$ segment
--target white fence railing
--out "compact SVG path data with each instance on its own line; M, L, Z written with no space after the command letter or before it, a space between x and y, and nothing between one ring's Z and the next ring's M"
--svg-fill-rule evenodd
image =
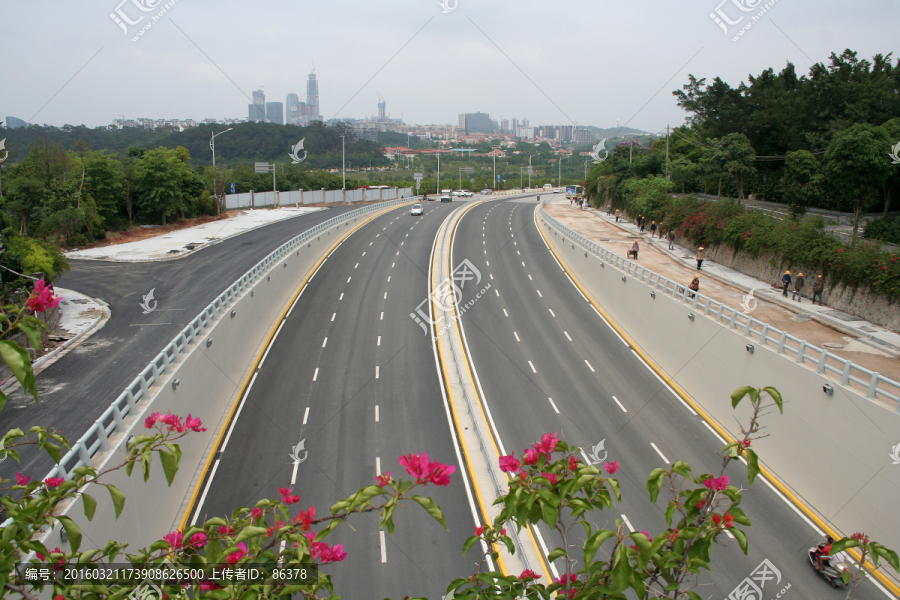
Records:
M392 200L409 196L413 193L411 188L378 188L380 189L326 190L308 190L253 192L234 194L229 194L225 196L226 209L258 208L282 206L298 206L316 204L336 204L354 202L376 202Z
M161 377L169 372L192 343L202 336L219 315L226 311L243 293L283 258L331 227L386 208L404 203L407 199L398 199L366 206L337 216L317 225L293 238L273 251L225 290L196 317L147 365L85 433L72 446L70 450L46 477L63 477L71 480L73 471L82 466L91 464L91 458L98 452L104 452L110 449L109 438L113 433L126 431L125 418L139 413L143 404L151 400L150 388L161 382Z
M898 403L896 412L900 413L900 383L836 355L780 330L704 295L692 292L683 284L666 278L632 261L611 252L564 225L548 214L542 201L541 218L550 226L556 229L566 238L582 247L607 264L623 271L624 276L630 276L650 286L654 293L661 293L691 307L706 316L733 329L743 331L743 335L749 339L758 341L761 345L775 347L779 353L800 364L814 364L819 374L832 373L839 376L841 385L859 391L865 390L865 396L869 399L885 398Z

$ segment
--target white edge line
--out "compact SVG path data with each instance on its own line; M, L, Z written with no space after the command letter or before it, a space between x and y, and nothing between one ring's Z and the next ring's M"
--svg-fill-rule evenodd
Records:
M624 522L628 528L632 533L636 531L630 522L625 514L621 514L621 516Z
M717 432L715 430L707 421L703 420L702 421L702 422L713 434L721 443L726 444L727 444L726 440Z
M612 396L612 397L614 400L623 411L627 413L628 412L627 410L617 398L616 396Z
M203 492L197 506L190 524L191 527L195 526L201 512L202 507L204 503L216 472L220 462L220 459L215 462Z
M302 423L303 425L307 425L308 419L310 408L311 407L307 406L304 415Z
M557 406L553 400L552 398L548 398L548 399L556 413L559 414L560 412Z
M381 560L382 564L387 562L386 549L386 540L384 530L381 530L380 532Z
M669 460L666 457L652 441L650 444L653 448L666 463L667 464L671 464Z

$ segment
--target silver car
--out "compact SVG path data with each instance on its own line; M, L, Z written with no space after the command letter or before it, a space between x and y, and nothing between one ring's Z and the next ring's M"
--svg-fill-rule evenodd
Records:
M411 212L409 213L413 216L423 216L424 212L422 204L415 204L411 207Z

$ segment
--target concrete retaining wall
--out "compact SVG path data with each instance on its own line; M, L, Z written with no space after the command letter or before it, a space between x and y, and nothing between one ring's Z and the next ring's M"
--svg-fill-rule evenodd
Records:
M274 191L233 194L225 195L226 209L255 208L282 206L293 206L323 204L337 204L355 202L370 202L387 201L412 195L412 188L383 188L379 189L317 190Z
M538 219L543 231L566 266L605 311L657 365L722 427L738 437L735 417L745 425L749 420L749 403L745 403L733 412L729 394L743 385L776 387L786 400L784 415L771 414L763 421L769 436L754 443L766 467L798 496L846 535L862 530L890 548L900 548L900 523L894 502L900 492L900 465L893 465L890 455L893 446L900 443L900 416L838 385L832 397L822 392L828 379L759 344L751 355L746 349L748 339L672 298L657 293L654 299L650 294L650 287L628 276L623 283L623 272L610 265L601 266L602 261L547 225Z
M197 485L202 485L201 472L219 434L228 424L229 412L278 321L304 280L338 240L374 215L368 214L325 230L317 237L279 262L224 311L209 331L192 346L161 384L150 389L152 401L140 405L140 409L123 433L110 436L111 451L94 456L93 465L102 468L121 463L124 442L132 435L141 435L146 415L158 411L200 417L209 431L202 433L192 433L178 442L183 452L180 469L172 486L168 489L158 457L154 454L149 482L144 482L138 465L129 479L122 469L102 478L104 482L115 484L127 497L125 509L117 521L108 492L95 484L83 490L98 500L97 511L92 523L85 519L81 499L64 511L79 524L85 535L82 548L102 548L108 540L129 541L129 553L150 544L178 527L186 505ZM45 542L49 547L67 547L60 542L58 526Z

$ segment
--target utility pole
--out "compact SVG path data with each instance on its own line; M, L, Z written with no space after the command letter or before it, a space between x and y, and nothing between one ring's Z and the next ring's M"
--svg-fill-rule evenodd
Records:
M345 150L345 136L341 134L342 142L342 190L346 190L346 173Z

